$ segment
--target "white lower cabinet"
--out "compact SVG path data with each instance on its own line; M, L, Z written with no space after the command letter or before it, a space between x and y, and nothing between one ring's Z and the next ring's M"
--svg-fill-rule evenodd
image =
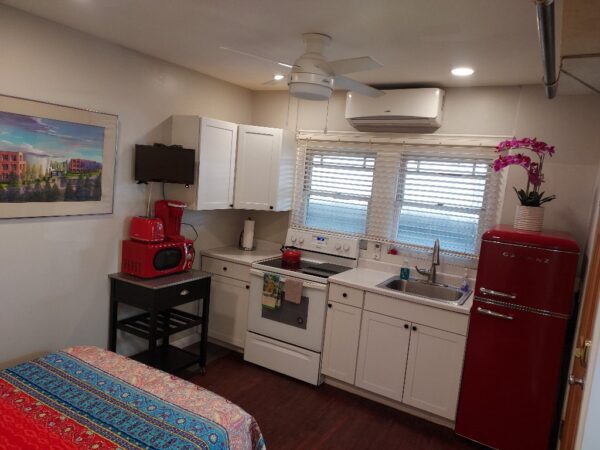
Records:
M410 324L402 320L367 311L364 311L362 321L356 373L356 386L398 401L402 400L404 381L410 336Z
M466 340L468 315L423 305L367 292L363 308L335 302L336 293L347 291L346 287L331 284L329 291L329 306L327 313L322 369L325 375L410 406L454 421L456 413ZM347 302L348 295L339 297Z
M417 324L412 324L403 398L403 403L452 420L455 419L466 340L465 336L460 335Z
M249 296L249 283L234 279L217 275L212 275L211 286L208 333L210 337L229 344L242 348L244 348L247 325L247 320Z
M354 384L361 321L362 309L335 302L329 301L327 313L322 363L322 373L350 384Z

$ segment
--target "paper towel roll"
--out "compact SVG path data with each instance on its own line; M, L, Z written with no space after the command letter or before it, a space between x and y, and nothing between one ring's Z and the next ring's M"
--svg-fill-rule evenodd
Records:
M251 250L254 245L254 233L255 221L250 219L244 221L244 228L242 242L242 248L245 250Z

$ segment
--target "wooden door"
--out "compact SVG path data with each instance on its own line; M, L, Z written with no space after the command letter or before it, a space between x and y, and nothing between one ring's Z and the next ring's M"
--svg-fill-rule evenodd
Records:
M209 336L223 342L233 345L244 349L247 326L247 322L249 295L249 283L242 281L216 275L212 275L209 320L209 327L208 332Z
M362 388L397 401L402 400L404 382L410 334L410 323L402 320L367 311L363 311L355 385Z
M587 381L588 358L591 348L598 298L600 294L600 215L595 226L591 255L586 277L583 299L580 314L580 322L575 341L576 345L575 354L570 374L576 379ZM567 398L567 403L564 421L560 438L560 450L572 450L575 445L578 429L583 392L583 386L574 384L569 387Z
M362 309L330 301L328 305L325 330L325 335L323 352L322 373L350 384L354 384L360 331Z
M239 125L238 148L234 202L235 209L271 210L275 208L273 192L277 185L279 151L281 147L281 136L282 130L270 128L244 125Z
M403 398L404 403L412 406L452 420L455 419L466 340L464 336L413 323L411 327L410 342Z
M233 207L233 201L237 139L237 124L212 119L202 118L200 130L199 159L196 209L201 210L229 209Z

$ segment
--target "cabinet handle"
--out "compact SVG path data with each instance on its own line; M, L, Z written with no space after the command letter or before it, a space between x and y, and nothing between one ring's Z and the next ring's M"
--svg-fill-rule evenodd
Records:
M417 327L413 325L412 328L413 331L417 331Z
M404 324L404 328L407 329L409 328L409 325L408 324Z
M245 286L246 289L250 289L250 286L248 285Z
M185 289L183 289L180 293L179 295L182 296L186 296L190 294L189 290Z
M223 267L223 271L227 271L227 267Z
M328 303L328 308L332 308L332 304L330 303Z
M229 205L232 209L234 206L234 204L229 204Z
M273 206L269 206L269 209L272 210L275 208Z
M347 293L344 292L342 295L343 298L347 298Z

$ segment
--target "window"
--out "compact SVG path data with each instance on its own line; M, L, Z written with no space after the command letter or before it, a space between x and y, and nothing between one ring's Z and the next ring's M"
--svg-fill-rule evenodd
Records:
M472 258L477 255L481 233L496 224L496 214L500 193L499 177L493 175L490 165L495 155L490 147L477 144L468 147L418 144L389 144L377 145L342 142L307 142L299 148L295 197L291 223L295 227L328 231L356 235L375 241L392 243L411 248L431 248L436 238L440 240L442 250L460 257Z
M441 248L450 251L469 254L477 253L478 240L484 221L481 217L486 213L485 198L488 175L490 174L489 161L464 157L451 157L412 155L403 155L398 190L398 223L395 239L399 242L420 246L431 247L436 238L440 239Z
M303 194L304 218L303 224L305 227L354 234L365 234L367 226L368 205L371 197L375 159L375 154L354 154L308 150L306 157Z

